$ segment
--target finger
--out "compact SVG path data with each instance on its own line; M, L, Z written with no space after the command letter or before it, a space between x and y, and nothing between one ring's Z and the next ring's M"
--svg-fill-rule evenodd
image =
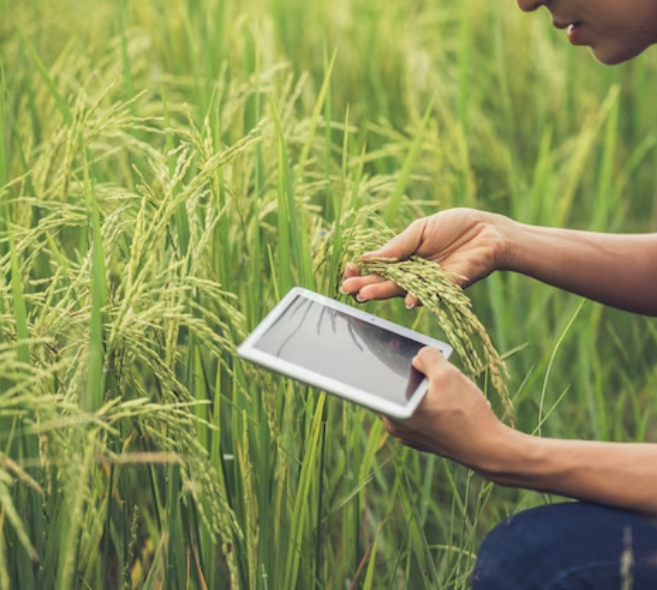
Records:
M388 280L383 280L385 281L372 283L361 288L358 293L359 301L382 300L403 296L406 292L393 282Z
M390 298L404 295L405 291L399 287L393 282L377 275L367 275L367 276L353 278L343 282L341 289L343 293L354 295L359 302L374 300L388 299Z
M410 294L407 294L405 298L405 304L408 309L411 309L419 305L421 305L421 302L417 298Z
M443 355L440 349L432 347L423 347L414 358L412 363L415 368L430 378L443 368L448 362Z
M350 292L355 292L368 285L383 282L387 280L383 277L379 275L372 274L368 274L363 276L356 276L348 278L343 281L342 286Z
M389 434L392 434L393 428L393 427L390 421L385 415L379 414L379 417L382 422L384 426L384 427Z
M341 286L341 291L346 294L355 294L365 287L374 284L380 283L386 281L386 279L377 275L368 275L364 276L358 276L349 278L344 280Z
M360 276L361 272L359 267L356 263L348 262L345 268L343 275L343 280L354 277Z
M361 258L365 259L375 257L404 259L412 255L418 248L422 240L426 223L426 219L421 219L413 222L400 234L391 239L388 243L378 250L364 254Z

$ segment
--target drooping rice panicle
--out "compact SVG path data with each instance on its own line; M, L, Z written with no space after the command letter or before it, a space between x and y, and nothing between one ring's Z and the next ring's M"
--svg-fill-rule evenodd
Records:
M486 330L473 311L471 301L456 281L459 275L443 270L440 265L418 256L412 256L404 260L374 257L361 260L361 254L378 250L395 234L372 210L358 213L348 212L346 216L358 221L343 233L344 246L342 256L343 261L342 268L346 262L359 260L363 273L380 275L392 281L419 300L436 318L447 339L461 360L465 374L474 379L487 371L510 419L513 410L505 380L508 374L504 361L492 342Z

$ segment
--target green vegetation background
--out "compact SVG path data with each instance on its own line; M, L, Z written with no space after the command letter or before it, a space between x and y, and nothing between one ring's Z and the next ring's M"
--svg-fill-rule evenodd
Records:
M509 514L554 498L492 487L458 466L398 446L370 413L244 365L234 358L235 346L293 283L335 296L345 229L368 224L368 213L381 212L396 231L418 216L458 205L502 212L523 222L621 232L656 230L657 84L655 53L618 68L606 69L551 28L547 15L522 15L513 1L309 0L60 0L0 0L0 588L466 588L478 545L491 527ZM498 274L470 290L477 313L508 360L518 428L548 436L625 441L655 440L657 326L653 321L611 311L517 276ZM435 321L423 312L407 312L398 301L368 306L371 310L440 337Z

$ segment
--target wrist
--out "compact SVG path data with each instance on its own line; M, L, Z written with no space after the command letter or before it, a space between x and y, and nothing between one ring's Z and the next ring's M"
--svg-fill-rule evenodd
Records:
M522 245L524 239L524 225L508 217L496 214L493 222L502 237L501 244L496 257L496 265L499 270L512 271L518 271L520 264L520 258L523 250Z
M528 480L540 465L541 439L521 432L500 423L500 429L491 439L487 445L487 452L473 468L490 480L497 484L514 487L526 485Z

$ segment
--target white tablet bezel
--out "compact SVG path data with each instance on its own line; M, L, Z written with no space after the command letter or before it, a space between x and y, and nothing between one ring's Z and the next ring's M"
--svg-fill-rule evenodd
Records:
M272 370L286 375L311 386L334 394L379 413L399 419L406 419L410 417L422 400L428 388L428 380L424 378L405 406L398 404L348 385L338 380L326 377L293 363L280 359L253 346L288 307L295 298L301 296L375 325L425 345L439 348L447 359L452 354L452 347L443 342L355 308L300 287L293 287L237 349L238 356Z

